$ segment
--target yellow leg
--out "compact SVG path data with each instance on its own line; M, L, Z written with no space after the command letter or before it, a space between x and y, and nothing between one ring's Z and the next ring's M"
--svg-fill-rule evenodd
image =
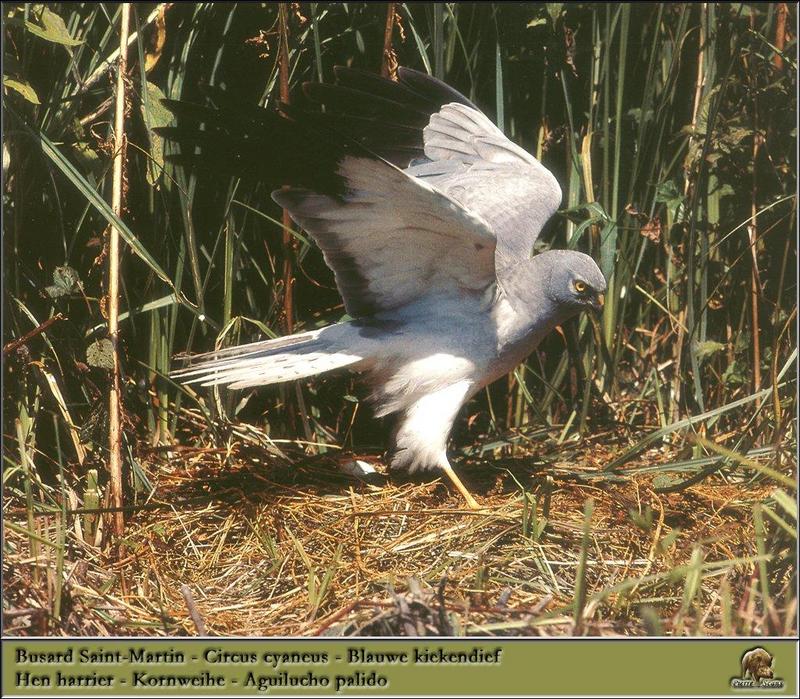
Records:
M442 466L444 472L456 488L466 501L469 508L475 510L483 509L468 491L449 464L450 463L446 463Z

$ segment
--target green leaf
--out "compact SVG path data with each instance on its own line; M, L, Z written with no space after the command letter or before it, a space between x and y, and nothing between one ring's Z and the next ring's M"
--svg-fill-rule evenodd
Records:
M165 96L159 87L147 81L141 107L142 116L147 129L150 146L150 157L147 170L147 181L154 186L163 171L164 163L164 153L163 138L156 133L154 129L167 126L173 121L173 114L162 104Z
M725 183L720 186L716 191L717 196L721 199L725 197L734 195L738 192L729 184Z
M78 46L84 42L71 37L62 18L53 12L45 6L36 6L34 12L39 9L38 19L41 24L41 26L30 21L25 21L25 26L28 31L36 36L48 41L70 47Z
M658 489L668 488L673 486L677 484L680 480L673 476L665 474L658 474L653 480L652 484L653 488Z
M563 8L564 3L545 3L546 8L551 20L554 28L562 14Z
M721 143L732 147L739 146L744 140L752 137L755 133L752 128L740 127L730 127L723 135L720 139Z
M671 180L667 180L658 184L656 188L655 199L656 202L666 204L667 209L671 217L677 221L679 212L684 204L684 198L676 183Z
M676 527L658 542L658 550L662 552L667 551L677 540L680 535L681 531L680 529Z
M49 158L105 220L118 229L121 236L130 247L133 252L142 259L149 268L174 292L181 303L192 310L196 310L175 287L174 283L156 260L139 241L137 237L128 227L113 211L109 205L90 184L86 179L43 133L33 129L9 107L9 112L15 116L24 128L39 144L44 155Z
M731 387L743 385L749 380L749 373L741 362L734 361L727 367L722 376L724 384Z
M97 177L103 172L105 166L96 151L91 148L87 142L82 141L69 145L74 157L78 161L85 171L90 173Z
M797 520L798 512L797 502L783 491L777 488L771 495L772 499L788 514L795 520Z
M53 277L54 285L45 287L45 291L50 298L59 298L73 293L79 290L80 286L80 280L78 272L74 269L66 265L64 266L56 267L53 273Z
M598 202L585 202L573 207L560 210L559 213L567 216L576 222L580 219L576 216L584 211L589 214L591 223L595 223L606 222L611 220L602 205Z
M102 338L90 344L86 350L86 358L87 362L90 366L111 371L114 367L114 362L113 345L110 339L106 338Z
M24 99L33 104L38 105L41 103L33 87L27 82L3 75L3 83L4 87L12 89L21 95Z
M708 125L708 117L711 111L711 105L716 96L720 91L721 85L717 84L704 95L699 108L695 124L695 132L698 137L706 134ZM702 144L699 149L702 150Z
M720 351L725 350L725 344L711 340L706 341L696 343L695 349L698 359L702 360L707 358Z
M737 355L740 354L745 353L749 354L751 347L751 333L745 330L739 333L734 344L734 350Z
M641 514L635 509L629 508L628 512L630 521L645 532L651 531L653 523L653 510L648 505Z
M722 6L721 9L727 9L732 17L740 17L748 19L755 15L754 9L750 7L748 3L743 3L733 2Z

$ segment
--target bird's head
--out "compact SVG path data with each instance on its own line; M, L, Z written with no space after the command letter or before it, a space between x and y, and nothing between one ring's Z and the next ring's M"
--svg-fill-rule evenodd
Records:
M607 285L604 276L595 261L588 255L575 251L558 250L545 253L551 260L551 272L547 289L551 299L561 307L572 312L587 310L598 312L602 310Z

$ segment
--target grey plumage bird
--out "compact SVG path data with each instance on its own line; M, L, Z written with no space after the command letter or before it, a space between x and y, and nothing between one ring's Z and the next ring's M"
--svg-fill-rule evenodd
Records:
M174 376L183 382L244 388L288 381L343 368L359 372L371 389L376 416L399 414L391 448L390 467L410 470L441 469L453 482L473 509L479 506L454 473L445 450L458 411L478 390L514 369L552 329L583 310L600 308L607 282L591 257L576 251L552 250L532 255L534 242L562 199L556 178L535 158L512 142L466 98L431 76L401 68L396 82L354 70L337 69L337 85L306 85L308 100L325 105L324 113L285 105L281 111L224 107L225 96L217 95L217 109L170 102L182 128L165 130L166 135L181 142L186 159L205 162L282 187L271 195L316 242L333 274L351 320L278 339L252 343L197 356Z

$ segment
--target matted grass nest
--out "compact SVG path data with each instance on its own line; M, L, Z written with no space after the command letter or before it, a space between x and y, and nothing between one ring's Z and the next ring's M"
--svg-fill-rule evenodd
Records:
M58 516L36 516L34 526L40 541L29 537L24 503L8 498L5 505L4 603L6 633L25 635L211 635L228 636L411 635L783 635L795 633L795 540L779 528L752 515L776 490L774 482L742 473L714 474L685 488L676 450L661 446L642 453L614 475L602 469L628 443L613 432L562 445L548 435L503 459L467 459L456 468L486 509L480 514L463 509L461 498L440 480L426 482L383 476L380 463L372 484L344 474L340 466L353 455L304 455L299 447L256 446L252 427L233 431L225 449L204 446L143 448L137 459L155 487L153 495L128 514L124 541L95 547L83 541L82 514L68 515L68 527L60 534ZM58 549L41 544L66 536L60 602L56 606ZM787 473L795 470L790 444L782 459ZM761 592L765 574L769 592Z

